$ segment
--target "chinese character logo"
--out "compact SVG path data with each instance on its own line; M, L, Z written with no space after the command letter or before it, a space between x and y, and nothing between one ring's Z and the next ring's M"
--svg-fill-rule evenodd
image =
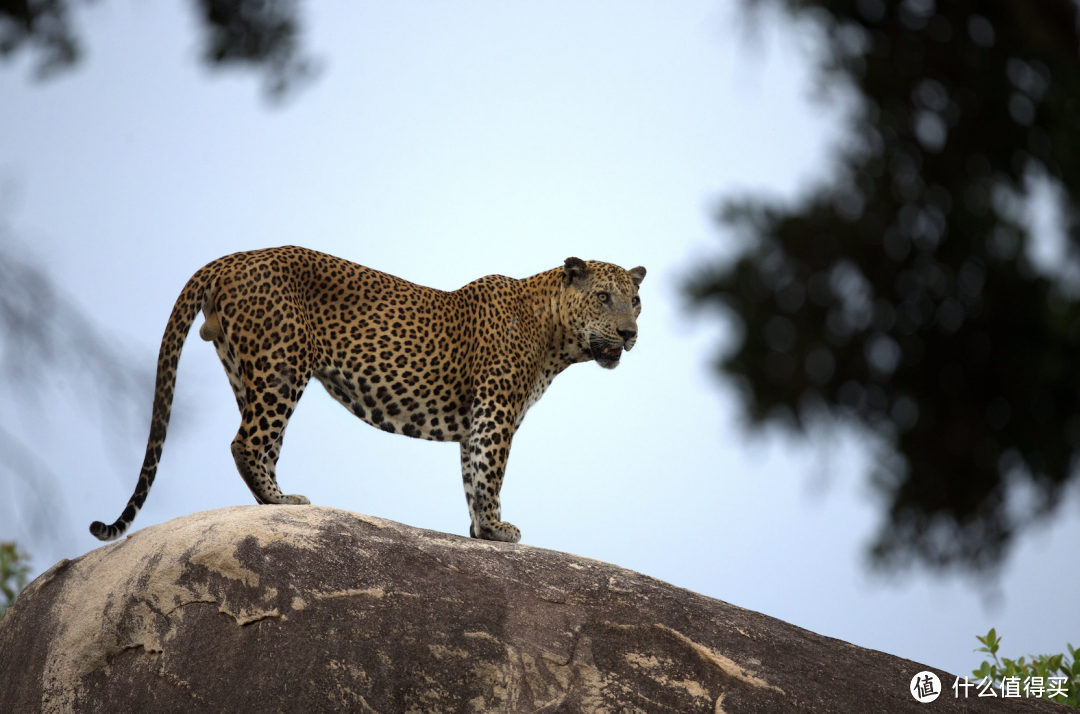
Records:
M915 675L911 681L910 690L914 698L921 703L925 703L932 702L938 698L941 692L941 684L939 678L932 672L926 670Z

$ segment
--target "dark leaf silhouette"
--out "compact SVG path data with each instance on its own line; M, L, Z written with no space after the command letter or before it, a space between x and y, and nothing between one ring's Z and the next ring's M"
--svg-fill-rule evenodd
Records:
M132 424L134 416L145 417L153 387L152 359L136 360L110 341L92 318L66 297L38 263L16 244L8 229L0 222L0 387L9 397L0 418L0 484L7 480L18 484L14 501L0 498L0 513L11 511L7 518L23 525L29 531L58 544L62 538L57 509L62 500L56 497L55 487L60 482L48 466L48 461L14 435L8 426L27 409L44 409L47 399L57 399L56 384L62 380L72 387L72 395L82 401L84 410L99 409L104 433L113 441Z
M264 75L267 94L275 99L280 97L314 74L315 64L303 54L300 44L297 0L193 0L204 34L203 60L211 67L222 68L237 66L260 70ZM39 77L47 77L75 65L84 49L71 20L73 12L91 7L94 3L75 0L0 0L0 57L12 56L25 50L36 56L36 72Z
M753 424L781 421L797 430L824 415L843 418L882 435L895 449L872 476L888 500L887 517L873 550L878 565L893 568L916 560L932 566L984 569L998 564L1015 532L1054 507L1080 446L1080 312L1073 275L1080 238L1080 48L1076 4L1070 0L965 2L855 0L833 1L790 0L781 5L816 19L828 42L821 70L823 83L853 88L856 103L832 178L794 207L751 197L726 204L721 224L745 240L747 249L733 261L718 261L697 273L687 290L698 304L722 304L742 327L740 343L721 359L721 370L737 379ZM1037 189L1055 194L1067 238L1055 270L1038 272L1028 258L1033 237L1024 215L1025 198ZM1008 506L1011 483L1026 483L1037 496L1024 514Z

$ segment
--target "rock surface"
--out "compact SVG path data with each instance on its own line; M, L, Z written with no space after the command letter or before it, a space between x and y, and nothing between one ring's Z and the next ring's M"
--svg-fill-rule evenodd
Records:
M325 507L246 506L199 513L142 530L72 561L60 562L29 585L0 622L0 709L4 714L88 712L595 712L702 713L791 712L1062 711L1046 700L954 699L951 676L935 669L946 691L931 705L917 703L908 690L913 675L930 667L831 639L606 563L532 547L470 540Z

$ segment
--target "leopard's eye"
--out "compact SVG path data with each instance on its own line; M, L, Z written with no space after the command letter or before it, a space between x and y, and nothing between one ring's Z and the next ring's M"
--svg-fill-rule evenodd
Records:
M608 293L601 292L596 295L601 303L606 303L609 301L610 297Z
M631 301L632 306L636 307L640 304L640 300L638 296L634 296Z

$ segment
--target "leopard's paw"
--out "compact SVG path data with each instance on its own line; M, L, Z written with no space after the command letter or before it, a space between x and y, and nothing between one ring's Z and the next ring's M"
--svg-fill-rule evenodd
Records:
M503 542L516 543L520 541L521 533L519 529L511 523L500 521L495 521L480 526L479 534L474 526L470 526L470 537Z

